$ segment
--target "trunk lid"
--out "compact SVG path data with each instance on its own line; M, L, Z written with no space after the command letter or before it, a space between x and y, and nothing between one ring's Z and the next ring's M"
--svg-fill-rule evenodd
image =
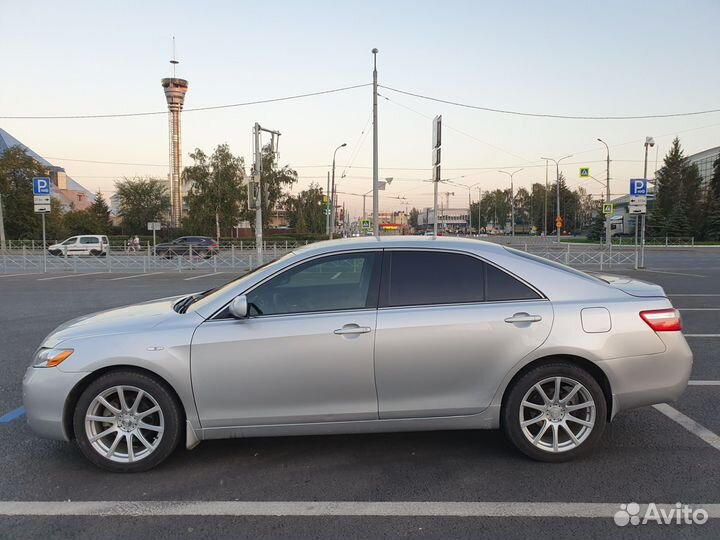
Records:
M621 290L627 294L636 297L661 297L665 298L666 294L661 286L656 284L625 276L612 275L599 273L592 273L592 275L604 281L614 288Z

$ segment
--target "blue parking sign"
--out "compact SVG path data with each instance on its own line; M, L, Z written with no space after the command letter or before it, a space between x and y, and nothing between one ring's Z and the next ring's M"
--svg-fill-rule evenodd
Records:
M647 179L630 179L630 195L636 195L634 196L643 195L648 195L647 184Z
M50 181L50 177L34 177L33 180L33 191L34 195L51 195Z

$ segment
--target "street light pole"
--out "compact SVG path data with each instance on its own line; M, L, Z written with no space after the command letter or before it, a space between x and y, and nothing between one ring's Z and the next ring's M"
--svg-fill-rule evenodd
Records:
M541 159L553 161L556 165L556 190L557 194L556 201L556 223L557 237L558 245L560 245L561 235L561 227L557 225L558 221L557 221L560 216L560 196L559 173L559 163L563 160L572 157L572 155L568 155L556 160L553 158L546 158L542 157Z
M640 244L640 263L639 267L644 269L644 251L645 245L646 223L647 215L643 213L642 218L642 228ZM648 148L654 146L655 142L653 137L646 137L646 140L644 144L645 148L644 169L644 173L643 177L647 182Z
M377 101L378 93L377 70L377 58L378 48L372 48L374 70L373 71L373 231L375 237L379 237L379 172L378 149L378 116Z
M347 146L346 143L341 143L335 150L333 154L332 169L331 194L331 206L330 223L329 238L332 239L334 235L335 229L335 176L336 154L339 149Z
M330 236L330 209L331 203L330 198L330 170L327 173L327 184L326 197L329 199L325 208L326 222L326 235Z
M524 169L519 169L511 173L501 170L498 172L506 174L510 177L511 189L511 234L514 239L515 235L515 210L514 189L513 178L514 174L523 170Z
M606 186L607 193L606 198L606 202L610 205L610 198L611 194L610 189L610 156L608 143L599 138L597 140L602 143L606 146L607 153L607 157ZM611 232L611 214L606 214L606 245L608 249L612 249ZM646 156L647 158L647 151Z
M480 226L481 216L481 211L482 195L482 191L481 187L478 187L478 193L479 197L478 204L478 239L480 236L480 230L481 224Z
M547 238L547 203L548 181L548 171L549 161L545 158L546 164L546 177L544 197L544 222L543 220L544 228L544 237Z

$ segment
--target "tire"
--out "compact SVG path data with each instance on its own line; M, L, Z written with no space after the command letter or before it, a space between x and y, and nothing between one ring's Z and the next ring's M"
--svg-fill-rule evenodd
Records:
M58 250L50 250L49 253L50 255L55 256L60 256L61 254L62 253Z
M98 250L90 250L89 255L92 256L96 257L100 255L102 253Z
M204 259L209 259L211 256L209 252L205 250L201 250L203 251L199 251L197 254L198 257Z
M125 473L146 471L160 464L175 450L181 440L183 415L180 405L166 385L147 374L131 370L108 372L94 380L82 393L77 401L73 415L74 434L80 450L88 460L98 467L113 472ZM139 395L142 401L137 406L137 414L132 413ZM90 439L106 432L94 442ZM125 407L121 403L121 393L125 401ZM101 396L111 408L101 402ZM108 421L96 420L107 417Z
M509 390L502 412L502 426L506 434L517 449L532 459L547 462L562 462L574 459L592 450L600 440L607 423L607 406L604 394L598 383L588 372L570 362L558 361L532 369L520 377ZM555 390L560 380L560 393L558 398ZM545 393L544 398L538 390L538 386Z

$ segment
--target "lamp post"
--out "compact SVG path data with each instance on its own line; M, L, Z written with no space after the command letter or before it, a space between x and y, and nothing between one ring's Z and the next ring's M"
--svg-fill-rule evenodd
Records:
M601 139L597 138L598 141L605 145L607 151L606 178L606 188L607 192L606 197L606 201L609 205L611 196L610 189L610 158L609 147L607 143ZM612 248L611 233L611 214L606 214L606 246L610 249Z
M544 196L544 206L543 229L543 234L544 238L547 238L547 202L548 180L548 170L549 160L545 159L546 165L546 178Z
M498 172L506 174L510 177L511 189L511 234L514 239L515 233L515 218L514 189L513 178L514 174L523 170L522 168L511 173L501 170Z
M334 150L332 164L332 170L331 193L331 198L330 202L331 206L330 223L329 238L332 239L334 235L335 229L335 176L336 154L338 150L348 145L345 143L343 143Z
M644 251L645 245L646 223L646 214L642 214L642 229L640 243L640 261L639 268L644 268ZM645 149L644 166L644 173L643 177L647 182L647 174L648 152L649 147L655 146L655 142L653 137L647 136L644 145Z
M375 238L379 236L379 181L378 134L378 114L377 99L378 95L377 68L377 58L378 48L372 48L373 60L373 230Z
M556 160L553 158L549 158L541 157L541 159L553 161L556 165L556 190L557 194L556 201L556 212L557 210L556 218L557 240L559 246L561 238L561 228L563 227L557 225L558 221L558 218L560 218L560 196L559 173L559 163L565 159L572 157L572 155L568 155Z

